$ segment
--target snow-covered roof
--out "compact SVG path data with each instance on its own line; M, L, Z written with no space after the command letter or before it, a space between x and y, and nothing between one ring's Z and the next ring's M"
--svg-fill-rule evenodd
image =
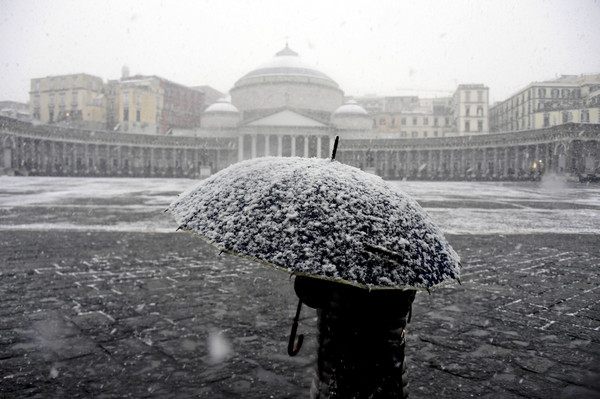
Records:
M315 158L300 158L264 157L235 164L203 181L197 187L182 195L170 205L169 209L182 229L193 232L223 251L250 258L297 275L307 275L373 289L427 289L457 279L459 275L459 258L447 242L440 230L420 206L408 196L378 177L335 161Z
M214 103L207 107L204 113L234 113L238 114L239 110L232 104L228 101L224 99L223 99Z
M368 112L354 100L348 100L346 103L336 109L333 114L336 115L353 115L368 116Z

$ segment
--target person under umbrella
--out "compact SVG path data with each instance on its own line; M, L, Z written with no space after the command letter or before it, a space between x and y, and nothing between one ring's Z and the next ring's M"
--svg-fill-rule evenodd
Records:
M224 252L242 256L296 275L295 290L300 299L288 349L289 355L295 355L302 345L302 335L295 345L297 324L302 303L317 309L319 320L319 347L317 373L311 392L312 398L367 398L406 397L408 393L404 352L405 328L410 316L411 305L417 290L428 290L459 279L460 259L426 212L412 199L380 178L334 160L335 150L332 159L265 157L237 163L203 181L195 188L181 196L168 207L181 229L192 232Z

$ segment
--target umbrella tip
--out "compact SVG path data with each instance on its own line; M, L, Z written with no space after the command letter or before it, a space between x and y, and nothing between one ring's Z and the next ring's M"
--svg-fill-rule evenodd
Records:
M336 159L335 158L339 141L339 136L336 136L335 139L333 148L331 158L332 161Z

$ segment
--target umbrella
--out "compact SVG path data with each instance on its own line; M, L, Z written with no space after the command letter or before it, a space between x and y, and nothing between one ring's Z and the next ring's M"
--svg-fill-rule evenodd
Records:
M406 397L408 387L404 357L404 336L416 290L428 290L459 279L460 260L430 217L413 199L380 178L334 160L333 159L265 157L237 163L210 177L172 203L169 208L181 229L194 233L222 251L251 259L296 275L295 288L299 300L287 351L292 357L299 351L304 336L299 335L296 346L296 331L302 303L318 309L319 343L317 370L312 391L312 398L355 397Z
M204 180L195 188L182 195L168 207L181 228L196 234L222 251L252 259L296 275L325 279L369 289L429 289L459 279L459 258L430 217L416 202L397 188L372 175L350 166L327 159L289 157L264 157L237 163Z

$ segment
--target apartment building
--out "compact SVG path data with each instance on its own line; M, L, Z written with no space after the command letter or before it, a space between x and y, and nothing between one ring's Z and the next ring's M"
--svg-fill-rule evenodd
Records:
M129 76L128 70L124 67L121 79L108 81L105 85L100 77L84 74L63 75L31 79L30 110L32 116L44 123L56 123L79 127L145 134L168 134L173 128L190 129L200 126L200 117L204 107L204 92L178 84L157 76Z
M106 98L104 94L104 86L101 78L84 73L74 74L31 79L30 96L30 113L32 117L46 123L71 123L80 125L84 123L88 126L94 128L106 128Z
M459 84L452 97L452 116L454 129L452 134L460 136L489 133L489 89L482 84Z
M461 84L451 97L431 98L420 98L416 96L398 96L384 97L368 96L356 98L357 102L368 111L372 118L374 131L385 132L395 132L399 138L426 138L488 133L488 107L489 89L482 84Z
M556 79L542 82L533 82L504 101L494 104L490 109L490 128L491 132L519 131L536 129L554 126L570 122L579 123L600 123L600 74L592 75L564 75Z

